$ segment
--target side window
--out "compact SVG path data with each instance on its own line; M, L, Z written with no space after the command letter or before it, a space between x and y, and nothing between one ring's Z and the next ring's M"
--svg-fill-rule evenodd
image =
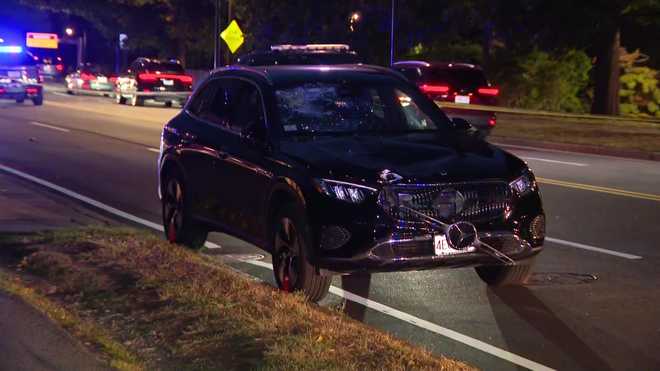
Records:
M233 81L234 97L232 113L230 120L230 129L237 133L241 133L244 128L250 127L258 131L265 128L265 117L263 109L262 98L259 91L256 86L248 82L241 80L237 80Z
M398 101L404 121L406 129L417 130L421 130L436 129L436 126L431 118L424 112L422 110L410 96L397 89L394 92L396 100Z
M219 84L218 80L211 80L199 89L199 90L194 96L188 108L189 112L194 115L199 116L202 114L204 107L208 107L212 102L215 96Z
M409 80L412 82L415 82L420 78L421 72L418 68L406 67L404 67L396 69L400 72Z

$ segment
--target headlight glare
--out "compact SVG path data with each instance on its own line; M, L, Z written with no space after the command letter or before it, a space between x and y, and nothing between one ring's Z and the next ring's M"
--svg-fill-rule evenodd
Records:
M356 204L363 202L368 195L375 193L376 190L372 188L360 185L344 182L322 179L317 179L316 182L317 187L320 192L330 197L343 201Z

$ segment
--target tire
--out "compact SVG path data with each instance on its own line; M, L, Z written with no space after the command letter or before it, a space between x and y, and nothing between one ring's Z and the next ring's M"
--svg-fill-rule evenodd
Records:
M271 238L273 245L273 269L276 283L281 290L288 292L301 291L310 302L318 302L327 295L331 281L331 277L318 275L315 268L308 261L308 247L312 246L312 236L303 211L295 204L284 205L272 221Z
M131 98L131 106L141 106L145 103L144 102L143 98L138 96L134 94Z
M126 98L121 95L121 93L116 93L115 96L115 100L117 104L126 104Z
M23 104L24 102L24 98L20 98L22 99L16 99L16 103L19 104Z
M39 106L43 104L43 96L40 96L32 98L32 101L35 106Z
M171 108L173 106L173 102L171 101L166 101L165 103L165 107Z
M177 172L169 172L163 181L162 212L164 230L167 240L172 243L180 244L195 250L202 248L208 236L208 230L194 221L190 210L190 206L187 200L189 199L182 177Z
M520 286L525 284L531 275L534 267L534 261L532 258L531 260L523 261L514 266L484 266L476 267L475 269L479 277L490 286L500 287L501 286Z

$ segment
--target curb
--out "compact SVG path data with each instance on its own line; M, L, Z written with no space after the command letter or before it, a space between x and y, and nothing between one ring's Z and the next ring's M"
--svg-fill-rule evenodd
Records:
M631 150L618 149L598 146L563 143L548 142L506 138L502 137L490 136L487 141L499 146L526 147L581 153L601 155L626 158L647 160L654 161L660 161L660 153L655 153Z

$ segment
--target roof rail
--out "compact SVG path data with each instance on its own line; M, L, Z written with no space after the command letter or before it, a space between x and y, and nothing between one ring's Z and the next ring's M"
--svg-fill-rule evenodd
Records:
M432 65L431 64L425 61L415 60L406 60L402 61L394 62L392 66L395 66L399 64L409 64L418 65L426 67L430 67Z

